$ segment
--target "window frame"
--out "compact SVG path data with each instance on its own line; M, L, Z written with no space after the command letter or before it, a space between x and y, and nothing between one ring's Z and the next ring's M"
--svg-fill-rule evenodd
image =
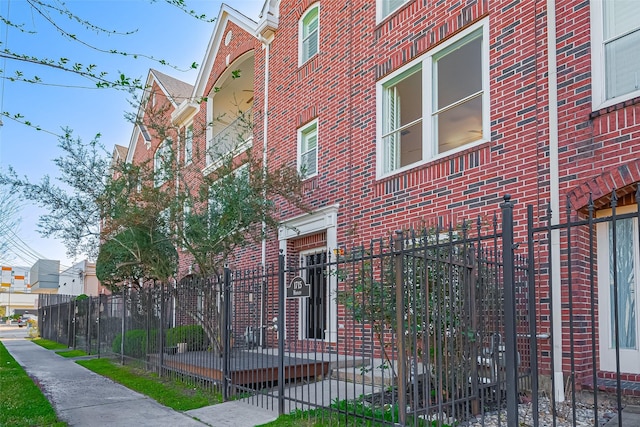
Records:
M405 0L399 5L393 9L389 10L385 15L384 10L384 3L391 0L377 0L376 5L376 23L378 24L380 23L400 9L404 6L412 0Z
M597 260L598 273L597 277L598 283L598 311L599 321L598 332L600 337L598 345L601 364L600 368L604 370L616 370L616 364L615 357L610 357L615 349L611 335L613 308L610 296L611 286L609 281L610 275L610 233L611 221L606 221L596 224ZM640 322L638 310L639 305L635 304L635 323L635 348L620 347L620 357L621 369L625 372L640 374L640 364L638 364L638 355L640 351ZM635 288L633 292L637 303L639 298L640 280L640 252L638 246L638 231L637 204L617 207L616 216L634 213L636 214L631 218L634 230L632 234L633 239ZM596 211L596 218L612 216L612 209L608 208ZM617 217L617 221L622 220ZM604 303L608 306L603 307Z
M154 184L156 187L160 187L168 181L168 177L164 173L160 175L161 170L164 170L165 164L169 159L160 157L166 152L170 153L171 148L173 141L169 138L165 138L158 146L154 153L153 160L154 172Z
M308 179L318 175L318 157L319 151L318 147L319 143L318 120L314 119L298 129L297 136L297 170L300 175L302 172L303 161L302 163L303 156L315 150L315 171L311 174L306 174L301 178ZM305 137L314 133L315 133L316 142L314 149L310 149L303 152L303 144L306 139Z
M592 110L596 111L625 101L640 96L640 89L609 99L606 98L606 58L604 46L605 42L604 37L604 0L591 0L590 4L591 20L591 44L592 98Z
M491 140L490 117L489 23L487 17L421 56L406 64L377 82L376 87L376 175L378 179L394 175L457 153ZM434 92L434 86L438 83L434 78L434 66L437 60L441 58L449 52L455 51L455 45L463 45L476 39L481 37L481 77L482 87L480 96L482 105L482 135L477 140L441 153L437 152L437 136L434 124L434 113L438 111L435 105ZM421 117L422 127L422 159L413 163L387 171L385 169L386 161L382 129L386 129L385 115L386 109L386 101L385 92L390 86L394 86L405 78L414 74L419 70L422 74L422 113ZM404 78L400 78L403 74L407 74ZM412 125L419 121L415 120Z
M193 123L189 123L185 128L184 139L185 137L184 156L184 165L190 165L193 161Z
M315 56L319 54L320 36L320 3L318 1L312 5L303 13L298 22L298 56L299 60L298 65L301 66L310 60ZM304 42L310 38L310 36L304 37L305 25L305 19L316 10L317 15L316 19L317 23L316 36L316 51L305 58Z
M213 110L214 104L213 99L215 95L213 89L212 92L208 95L206 105L206 131L205 154L205 169L210 166L214 163L212 153L211 154L213 139Z

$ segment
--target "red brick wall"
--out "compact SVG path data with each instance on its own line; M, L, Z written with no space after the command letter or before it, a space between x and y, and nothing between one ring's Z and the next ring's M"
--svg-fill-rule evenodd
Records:
M390 231L432 222L453 223L479 215L490 219L506 192L515 202L516 238L522 243L526 235L526 205L533 205L535 218L543 218L550 199L549 124L546 2L522 0L411 1L378 25L374 1L321 0L319 54L298 67L298 21L312 1L281 0L279 27L269 49L269 112L264 112L265 51L257 40L230 22L234 36L229 46L221 45L207 84L207 94L227 67L226 63L253 49L255 56L254 147L261 148L264 136L263 115L268 113L268 146L269 166L296 165L297 128L313 119L318 119L318 176L307 182L307 202L312 209L338 203L338 245L347 248L382 236ZM488 23L490 51L489 82L491 141L415 167L406 172L380 179L376 178L376 84L381 79L482 19ZM640 179L637 137L640 133L640 103L635 100L600 111L591 111L590 5L588 0L556 0L560 196L561 218L566 218L564 197L571 196L573 212L585 206L585 199L591 190L601 196ZM543 252L537 259L542 270L536 287L540 332L549 332L548 258ZM586 274L576 274L572 281L577 320L586 320L589 313ZM579 366L589 367L589 327L579 330L576 347ZM260 261L260 247L239 250L236 267L249 266ZM276 262L279 246L274 230L267 244L268 262ZM279 206L283 221L304 212L283 202ZM584 232L577 231L574 250L581 255L587 250ZM542 368L549 370L549 344L541 344ZM568 302L567 271L563 266L562 303ZM206 110L202 107L195 120L201 127L206 121ZM193 143L205 150L204 131ZM191 261L184 257L180 267L183 272ZM268 294L277 295L275 284ZM341 334L350 334L348 328L339 330ZM544 225L542 219L533 225ZM562 326L568 333L568 322Z

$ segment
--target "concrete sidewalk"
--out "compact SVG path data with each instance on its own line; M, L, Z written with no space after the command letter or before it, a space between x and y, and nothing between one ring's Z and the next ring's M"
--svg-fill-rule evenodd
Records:
M109 426L120 427L134 425L141 427L174 426L180 427L195 426L248 427L263 424L276 419L277 412L257 407L241 401L228 402L184 413L178 412L159 404L152 399L129 389L82 367L72 360L64 358L25 339L15 326L0 325L0 340L15 359L38 384L53 405L60 419L72 426Z

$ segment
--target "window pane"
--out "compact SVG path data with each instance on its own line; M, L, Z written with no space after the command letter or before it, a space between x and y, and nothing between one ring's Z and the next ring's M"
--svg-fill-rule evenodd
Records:
M383 138L384 162L384 172L387 173L399 168L418 162L422 160L422 122L420 121L412 125L401 130L392 133Z
M404 126L422 117L422 73L419 71L407 77L396 85L396 99L397 107L396 109L399 126Z
M604 1L604 36L605 40L621 35L632 30L640 27L640 3L636 0L616 0L614 1Z
M314 8L314 9L310 11L305 17L303 21L303 38L307 38L312 33L317 31L318 27L318 8Z
M314 128L313 133L304 134L302 142L302 152L305 152L316 147L317 143L317 136Z
M390 172L396 169L422 160L422 74L421 69L411 70L411 74L400 76L400 80L393 85L385 89L384 94L383 147L384 164L383 169L385 173Z
M193 134L193 130L192 126L189 126L186 131L185 140L185 162L189 164L192 160L192 154Z
M606 93L607 99L609 99L632 92L639 89L640 79L640 30L612 42L605 44L606 82Z
M383 0L382 2L382 6L383 10L382 13L383 17L385 17L397 9L401 6L407 1L405 0Z
M445 111L435 116L436 133L438 142L438 153L442 153L472 142L476 141L482 138L482 97L478 96L467 101L455 107Z
M303 61L305 61L317 53L318 49L317 37L317 33L314 33L308 38L304 40L303 45Z
M384 110L383 133L386 134L421 118L422 116L422 74L420 69L418 71L404 78L396 84L385 89Z
M615 346L616 339L615 330L615 323L614 299L618 299L618 307L619 347L625 349L636 349L636 330L635 289L636 285L635 270L635 254L634 237L636 233L633 219L630 218L616 221L616 249L615 253L617 258L617 296L614 291L613 250L613 228L609 227L609 246L610 250L609 257L610 274L611 328L612 346Z
M314 149L306 153L301 156L301 170L305 177L311 176L316 174L317 170L316 169L316 164L317 150Z
M304 17L302 25L302 60L303 62L307 60L318 52L318 29L319 25L318 14L318 8L316 7L308 12L306 16Z
M436 90L436 105L439 110L464 98L472 95L482 90L482 38L477 38L448 53L437 60L435 67L437 83Z

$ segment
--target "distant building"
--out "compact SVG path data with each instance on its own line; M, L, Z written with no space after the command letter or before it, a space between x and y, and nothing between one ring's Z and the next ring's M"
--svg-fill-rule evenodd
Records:
M0 307L4 308L5 315L22 314L29 312L33 313L37 304L38 296L31 293L31 287L29 278L30 268L22 266L13 267L11 266L2 266L2 271L0 291Z
M60 260L53 260L39 259L30 269L31 288L33 293L58 293L59 279Z
M85 294L91 296L95 296L101 293L105 293L104 288L100 285L96 275L96 268L95 263L88 262L86 259L75 264L69 268L59 273L59 281L58 294L73 295L78 295Z

